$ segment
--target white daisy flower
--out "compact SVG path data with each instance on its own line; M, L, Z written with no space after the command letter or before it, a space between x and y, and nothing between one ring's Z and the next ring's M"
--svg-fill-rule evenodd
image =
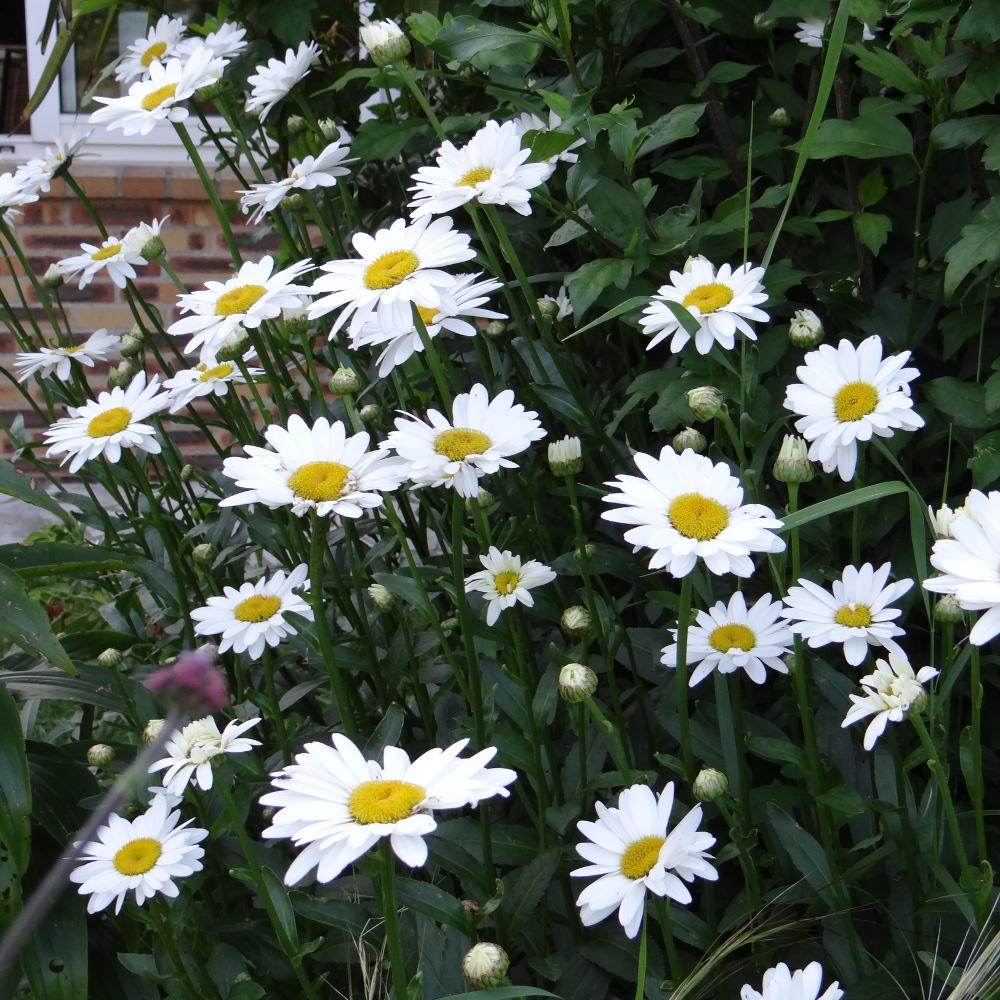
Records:
M921 374L917 369L904 367L910 356L909 350L883 359L881 338L875 335L866 338L856 349L848 340L841 340L837 348L825 344L804 356L804 364L795 369L800 382L787 386L784 407L801 416L794 426L810 442L809 459L821 462L826 473L837 470L845 483L853 478L857 461L857 443L869 441L872 436L891 437L896 429L915 430L925 425L923 419L913 410L909 383Z
M739 1000L840 1000L845 995L835 980L820 996L819 992L822 987L823 969L819 962L812 962L804 969L792 971L782 962L764 973L761 993L747 984L742 987Z
M379 229L373 237L363 233L356 233L351 241L360 258L327 262L320 267L324 274L312 285L312 294L320 296L310 305L309 318L315 319L335 310L341 310L330 332L331 339L350 318L350 333L355 336L373 317L384 329L398 332L412 325L412 304L430 309L441 307L441 289L450 287L456 279L442 267L467 261L475 256L468 235L454 231L451 218L429 219L425 218L411 224L402 219L394 221L388 229Z
M167 394L159 392L159 375L153 375L147 383L145 372L139 372L126 389L118 387L100 393L97 400L91 400L80 406L68 408L69 416L58 420L45 432L45 440L49 445L47 456L65 455L60 464L70 461L69 470L73 474L86 462L102 456L112 463L118 463L123 448L137 448L150 454L158 454L162 450L154 427L141 421L166 407L168 400Z
M727 675L741 668L755 684L763 684L766 679L766 667L785 675L789 671L783 660L793 642L793 632L781 618L782 603L766 593L749 610L742 592L735 592L727 604L720 601L707 611L698 611L695 624L688 630L687 661L698 664L689 677L689 686L693 687L715 670ZM674 669L677 665L677 629L672 629L676 644L664 647L661 663Z
M227 754L245 753L260 745L260 741L243 737L243 734L260 723L260 717L241 722L232 719L221 732L214 719L209 716L188 723L168 741L164 749L167 756L153 763L148 769L150 774L163 771L163 787L170 795L181 796L191 780L202 790L211 790L214 781L213 764L219 758Z
M74 158L93 132L88 131L82 135L73 132L65 139L56 140L53 146L48 148L44 156L30 160L19 168L17 172L28 190L37 189L46 192L50 191L51 181L57 172Z
M793 36L801 43L809 47L822 48L824 43L823 37L826 25L826 19L818 17L808 17L796 23L799 30Z
M158 894L171 898L179 895L174 879L186 877L201 870L204 851L198 844L208 836L207 830L188 826L191 820L180 823L180 812L171 811L167 799L157 795L146 811L131 821L112 813L106 824L97 831L96 838L84 847L83 863L70 874L70 881L79 884L78 894L90 896L87 908L89 913L98 912L114 902L116 915L120 912L126 896L133 891L138 905Z
M951 538L951 526L955 518L965 513L964 508L953 509L947 504L943 504L936 511L932 506L928 505L928 514L935 538L938 539Z
M311 427L297 414L290 417L287 429L278 425L268 426L264 436L271 449L249 445L244 448L248 458L232 457L224 460L223 473L245 491L220 500L221 507L260 503L271 509L288 506L299 517L315 510L319 516L361 517L365 511L383 505L382 492L395 491L406 478L406 466L385 451L366 452L370 436L364 432L348 436L343 422L318 418Z
M364 51L363 59L370 56L375 65L381 67L386 66L405 58L410 53L411 47L408 39L397 23L391 20L381 20L363 23L359 26L359 52Z
M523 113L513 120L522 141L525 134L532 131L560 131L562 124L562 119L555 111L550 109L547 123L539 116L530 112ZM573 150L585 144L584 138L578 138L562 152L545 160L551 164L562 162L570 164L577 162L579 158Z
M428 411L426 421L408 415L396 418L395 429L379 447L392 449L409 464L409 478L419 485L442 486L455 489L460 496L471 498L478 495L478 480L503 468L517 468L508 456L518 454L547 434L538 422L536 411L526 411L522 404L515 403L512 390L504 390L491 401L484 385L476 384L469 392L455 396L451 421L436 410Z
M131 229L126 236L105 238L99 246L86 243L81 244L82 254L63 259L56 263L56 268L65 279L79 275L79 288L84 288L104 269L117 288L124 288L128 280L138 277L135 267L148 264L135 240L127 238L135 232Z
M203 37L189 38L180 44L186 53L203 46L212 52L215 56L226 60L230 60L244 50L248 44L246 37L246 28L234 22L223 22L213 31Z
M279 206L285 197L294 190L313 190L318 187L331 187L336 185L338 177L349 175L350 171L343 164L354 161L348 157L350 150L337 139L316 156L306 156L300 161L293 161L289 176L277 182L255 184L249 189L236 192L242 195L240 203L243 214L248 214L252 208L256 208L249 221L254 225L263 220L267 214Z
M296 51L289 47L282 61L272 57L266 64L258 65L254 74L250 75L247 82L252 89L244 107L248 113L255 113L262 122L277 103L287 95L310 71L313 64L319 59L320 51L317 43L301 41Z
M502 611L512 607L519 602L531 608L534 604L530 590L549 583L556 578L556 574L550 567L534 560L525 561L508 550L501 551L492 545L487 555L479 556L484 569L465 578L464 587L466 593L478 592L483 594L487 604L487 623L490 627L496 623Z
M171 216L167 215L160 219L155 218L149 223L141 222L127 232L122 239L122 243L131 249L141 254L143 249L150 240L161 237L162 228Z
M185 31L185 25L182 20L163 14L154 26L149 29L145 37L138 39L129 45L121 57L116 68L115 79L124 83L128 83L141 78L150 72L153 62L165 63L170 58L179 56L183 51L181 44Z
M799 579L799 585L789 588L782 617L791 620L791 630L805 638L810 648L819 648L831 643L841 643L846 661L853 666L861 665L869 646L881 646L901 656L903 652L893 638L904 634L904 630L892 623L901 615L901 610L888 606L912 588L913 580L903 579L888 585L892 565L886 561L877 571L870 562L859 567L846 566L840 580L833 581L832 593L806 579Z
M875 672L860 679L863 696L850 694L852 705L840 727L844 728L870 716L874 716L866 729L863 744L866 750L871 751L884 732L888 722L901 722L911 709L919 710L926 699L926 692L923 685L938 675L939 671L927 665L915 674L905 655L889 652L888 660L876 659Z
M14 365L18 373L18 381L23 383L35 374L41 377L54 376L61 381L69 381L71 373L71 366L74 361L89 367L94 367L96 361L105 361L109 353L120 345L120 338L109 334L106 329L98 329L84 343L73 346L42 347L36 352L23 352L17 354Z
M220 654L232 649L236 653L247 653L251 659L260 659L266 646L275 647L286 637L296 635L297 631L285 616L294 613L312 622L313 610L294 590L309 590L308 565L300 564L288 574L280 570L269 578L262 578L254 583L246 582L238 589L226 586L223 595L208 598L208 605L192 610L191 617L195 623L194 632L199 635L221 635Z
M680 303L698 322L699 327L694 339L698 354L707 355L715 343L725 350L733 350L737 330L751 340L756 340L756 334L748 321L767 322L770 316L757 307L767 301L767 295L763 288L764 269L746 263L734 269L727 263L718 269L702 256L690 259L683 271L670 271L670 282L660 287L645 309L639 321L644 333L653 335L647 346L648 351L671 335L670 351L674 353L681 351L691 337L665 303L670 302Z
M490 295L502 287L501 283L492 279L477 281L481 276L480 272L458 276L451 285L439 287L439 304L435 307L417 306L429 339L434 339L443 331L467 337L476 336L479 328L467 319L507 319L506 314L483 308ZM400 330L386 329L377 319L369 321L352 339L351 347L355 348L386 345L377 360L379 377L385 378L393 369L424 349L424 345L410 313L408 323Z
M180 123L190 115L185 105L198 89L220 80L225 68L225 61L214 56L210 49L202 47L183 59L172 58L165 63L154 61L150 64L148 78L132 84L127 95L115 98L96 96L92 100L105 106L92 113L89 120L91 124L105 124L110 131L120 127L125 135L146 135L160 122Z
M13 173L9 172L0 174L0 211L3 215L5 221L11 222L20 214L19 208L38 200L40 183L37 176L19 171Z
M743 578L753 574L752 552L783 552L786 543L773 533L782 525L769 508L755 504L743 505L743 487L724 463L713 464L712 460L689 449L678 455L671 446L664 446L658 458L638 452L633 458L643 477L620 475L605 485L621 490L603 497L606 503L621 505L600 515L607 521L634 525L623 537L636 548L654 549L649 569L665 568L678 579L691 572L700 558L713 574L731 573Z
M169 413L176 414L196 400L207 395L226 396L231 384L246 384L246 377L233 361L219 362L211 357L208 361L199 363L196 367L178 372L162 384L168 392L170 402ZM247 371L250 376L255 378L264 374L263 369L248 366ZM248 352L248 357L252 356L252 352Z
M544 183L552 173L553 167L550 163L526 163L532 151L521 148L521 132L515 122L509 121L502 124L490 120L475 133L466 145L459 150L449 140L441 143L434 166L421 167L413 176L414 184L408 189L416 193L409 204L414 219L436 214L448 213L468 202L505 205L522 215L531 215L530 190Z
M299 261L281 270L273 272L274 262L272 256L264 256L258 262L248 261L243 263L237 275L224 282L206 281L205 289L179 296L180 311L194 314L175 321L166 331L173 336L194 335L184 348L184 353L191 353L200 348L201 360L207 364L216 355L228 336L239 328L257 329L263 321L279 318L284 308L302 306L310 288L292 283L313 267L310 260Z
M924 588L932 592L953 595L964 610L985 612L972 629L969 638L974 645L984 645L1000 634L1000 492L992 491L987 494L975 489L969 495L963 508L950 524L951 537L937 540L933 545L930 562L941 575L923 581Z
M684 882L693 882L697 876L714 882L719 877L706 852L716 843L712 835L698 829L702 819L702 807L698 804L670 830L670 818L674 803L674 783L669 781L658 798L649 786L635 785L620 792L617 808L596 802L597 822L579 821L576 827L587 840L576 846L577 853L590 864L570 872L573 877L599 877L580 893L577 901L583 926L593 926L617 909L620 923L630 939L638 934L643 916L647 891L688 905L693 897Z
M465 759L459 756L469 742L464 738L446 749L433 748L412 761L402 749L385 747L382 764L368 760L348 738L336 732L331 737L332 744L308 743L292 764L273 775L273 790L260 798L261 805L276 809L271 825L261 835L270 839L290 839L296 847L304 848L290 866L283 880L291 886L316 868L316 880L326 884L386 836L395 854L406 865L417 868L427 861L427 847L423 838L436 829L434 811L472 806L495 795L508 796L507 788L517 777L512 770L485 766L496 756L497 748L489 747Z

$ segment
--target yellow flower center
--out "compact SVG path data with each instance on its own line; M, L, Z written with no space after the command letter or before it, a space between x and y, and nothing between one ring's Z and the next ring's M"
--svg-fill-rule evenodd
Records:
M689 292L682 301L682 305L687 309L696 307L701 314L712 313L730 303L733 298L733 291L726 285L719 283L710 283L698 286Z
M87 434L93 438L109 437L124 430L129 424L132 418L132 412L127 407L114 407L99 414L91 419L87 427Z
M339 463L324 461L317 461L305 464L296 470L288 480L288 485L295 495L301 498L315 502L337 500L343 493L351 472L350 468Z
M62 349L64 353L69 354L73 354L78 352L83 349L83 345L78 345L76 346L66 347Z
M837 419L843 422L856 421L871 413L876 409L879 399L878 393L874 386L868 383L859 381L850 383L841 388L834 397L834 406Z
M420 265L420 261L416 254L408 250L397 250L382 255L374 260L365 270L363 280L365 287L370 290L384 290L396 286L415 271Z
M350 795L348 802L348 809L352 817L360 824L365 825L377 823L393 823L401 821L411 815L414 809L426 796L426 790L421 786L408 782L396 780L371 780L359 784Z
M226 316L246 313L267 291L265 286L254 284L249 284L234 288L221 295L217 300L215 308L215 315Z
M647 875L657 861L666 838L655 836L648 836L633 842L624 851L621 860L621 872L626 877L635 880L642 878Z
M90 254L91 259L97 261L102 261L110 258L118 254L122 249L121 243L112 243Z
M474 187L480 183L490 179L493 172L491 168L480 166L469 171L456 181L456 186L463 186Z
M148 111L153 111L166 101L174 96L177 88L177 83L172 83L156 89L148 94L142 99L141 104L142 109Z
M720 502L696 493L686 493L678 496L671 502L668 512L668 517L673 527L683 536L703 541L717 537L729 524L729 512Z
M234 365L229 362L225 362L213 367L208 367L204 365L199 365L197 369L201 372L198 381L203 382L207 382L216 379L223 379L228 377L233 373Z
M480 455L491 447L492 441L487 435L477 430L466 428L454 428L439 433L434 439L434 448L437 453L446 457L452 461L462 461L470 455Z
M140 59L141 64L144 68L148 68L153 60L159 59L165 52L168 44L164 41L159 41L148 47Z
M440 311L436 308L432 308L420 306L417 306L417 311L425 327L430 326Z
M709 637L709 644L720 653L727 653L730 649L737 648L745 652L752 650L756 644L756 636L750 628L742 624L728 624L714 628Z
M158 840L151 838L139 838L128 842L119 849L114 856L113 861L114 866L119 873L125 876L133 876L145 874L153 868L162 854L162 845Z
M494 585L499 595L508 595L514 592L520 581L520 576L517 572L511 571L504 571L495 575L494 580Z
M255 594L239 603L234 609L234 617L239 621L249 623L259 623L270 619L277 613L281 606L281 599L276 596Z
M837 610L834 620L837 624L851 628L868 628L872 623L871 609L866 605L845 605Z

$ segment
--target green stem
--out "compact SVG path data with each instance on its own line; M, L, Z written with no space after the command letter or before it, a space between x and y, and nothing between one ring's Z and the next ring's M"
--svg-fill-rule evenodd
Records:
M273 654L270 648L265 645L262 662L266 691L272 723L281 749L283 762L287 764L291 758L290 746L274 678L274 669Z
M981 681L981 672L980 651L978 646L972 645L970 650L971 658L971 710L972 714L971 729L972 779L969 785L970 796L974 808L978 857L981 864L986 865L988 858L985 826L984 803L984 787L982 745L982 715L983 689Z
M635 1000L643 1000L645 988L648 949L647 930L648 919L644 911L641 921L640 937Z
M395 891L395 864L389 841L384 836L379 843L379 853L381 868L379 880L383 901L383 916L385 923L385 935L389 953L394 996L395 1000L407 1000L409 979L406 971L405 960L402 944Z
M450 411L453 403L453 396L449 388L441 362L435 351L423 320L416 305L411 303L413 321L424 350L424 354L442 402Z
M590 714L596 722L600 731L608 740L613 758L627 783L631 784L633 780L633 772L617 729L604 714L593 698L588 698L585 704Z
M687 645L692 592L692 578L690 572L681 581L678 612L677 649L675 684L678 720L680 733L680 742L685 778L689 783L694 777L694 758L691 743L689 719Z
M572 49L572 30L566 0L555 0L555 7L560 41L561 55L566 63L573 81L576 93L583 93L586 89L578 70Z
M683 976L669 915L669 900L655 895L655 905L658 921L660 925L665 952L667 956L672 979L675 986L682 981Z
M183 984L189 996L200 1000L206 995L192 980L186 966L184 964L174 936L173 928L177 925L168 919L164 919L161 909L165 910L166 906L160 899L152 900L148 911L151 925L157 938L164 946L175 969L176 974Z
M393 69L399 76L418 104L440 140L445 140L447 137L442 125L419 86L409 64L401 60L393 64Z

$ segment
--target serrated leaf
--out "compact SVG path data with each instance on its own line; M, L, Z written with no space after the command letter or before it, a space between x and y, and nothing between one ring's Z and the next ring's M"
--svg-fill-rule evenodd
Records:
M876 256L888 239L888 235L892 228L892 220L886 215L877 213L863 212L853 216L853 225L860 241Z

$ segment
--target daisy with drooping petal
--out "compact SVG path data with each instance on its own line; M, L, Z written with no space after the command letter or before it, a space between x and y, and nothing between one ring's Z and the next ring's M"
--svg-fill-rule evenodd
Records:
M200 348L200 360L206 364L213 360L228 336L239 328L257 329L263 321L278 318L284 309L303 306L310 288L292 283L313 267L310 260L301 260L279 271L273 271L274 263L272 256L264 256L258 262L248 261L243 263L237 275L224 282L206 281L205 289L179 296L180 311L194 314L175 321L166 331L173 336L194 335L184 348L184 353L191 353Z
M240 203L243 213L248 214L251 209L255 209L249 220L253 225L265 219L266 214L277 208L286 196L294 190L312 190L318 187L331 187L336 185L338 177L349 175L350 171L343 165L353 161L349 156L349 148L338 139L330 144L316 156L306 156L300 161L293 161L289 176L278 182L254 184L251 189L238 191L242 195Z
M875 435L888 438L898 429L913 431L925 425L923 419L913 410L909 383L920 375L917 369L904 367L910 356L909 350L883 359L882 339L873 334L855 348L848 340L841 340L837 348L825 344L804 356L804 364L795 369L800 382L787 386L784 406L801 417L795 421L795 428L810 442L809 459L821 462L826 473L837 470L843 482L850 481L855 474L858 442L867 442Z
M202 790L211 790L214 780L213 765L216 760L228 754L247 753L261 742L242 735L260 723L260 717L241 722L232 719L221 732L213 717L209 716L187 724L169 740L164 749L167 756L153 763L149 768L150 775L163 770L163 787L170 795L181 796L191 780Z
M297 50L287 49L283 59L271 58L266 64L258 65L254 74L249 76L247 82L252 89L245 106L247 113L255 113L262 122L278 102L286 96L307 75L320 55L317 43L301 41Z
M576 846L577 853L590 864L570 872L573 877L598 877L579 894L580 919L584 926L593 926L618 909L619 921L630 939L638 934L644 913L646 892L687 905L693 898L685 882L693 882L696 876L713 882L719 877L706 852L715 844L714 836L698 829L702 818L702 806L694 807L670 830L670 818L674 803L674 782L669 782L658 797L648 785L634 785L620 792L617 807L608 807L598 801L595 805L598 821L578 821L577 828L587 840Z
M640 324L644 332L653 336L646 346L648 351L671 335L670 350L674 353L681 351L690 339L690 335L666 303L679 303L698 321L699 329L693 337L698 354L707 355L715 343L725 350L733 350L737 330L751 340L756 340L756 334L748 321L767 322L770 315L757 307L767 301L767 295L763 288L764 269L746 263L734 269L727 263L717 270L707 259L699 257L693 259L683 272L671 271L670 282L660 287L641 316Z
M129 821L116 814L111 814L106 824L98 830L94 840L85 845L82 856L84 862L70 874L70 881L79 884L78 894L90 896L87 907L88 913L96 913L114 902L116 915L120 912L126 896L133 891L138 905L158 894L172 898L179 894L174 879L186 877L201 870L204 851L198 844L208 836L207 830L188 826L192 820L180 823L180 812L172 811L166 797L156 796L145 813Z
M92 113L89 120L91 124L105 124L109 130L120 128L125 135L146 135L160 122L182 123L189 115L186 103L198 89L220 80L225 68L225 60L218 58L206 47L201 47L183 59L173 58L164 63L154 60L150 65L148 78L132 84L127 95L117 98L96 96L92 100L105 106Z
M905 631L892 623L901 615L901 610L888 606L912 588L913 580L903 579L888 585L892 565L887 562L876 570L870 562L859 567L849 566L844 569L841 579L833 581L832 593L806 579L799 579L799 586L789 587L782 616L790 620L792 631L805 638L810 648L818 648L831 643L842 643L845 658L850 665L857 666L864 660L868 646L881 646L899 655L904 655L894 638Z
M226 586L223 595L210 597L206 606L194 609L191 613L197 635L221 635L220 654L232 649L236 653L246 652L251 659L260 659L266 646L275 647L286 637L297 635L296 629L284 616L294 613L312 622L313 610L294 590L309 590L308 566L302 563L286 575L282 570L267 578L262 578L255 583L246 582L238 589Z
M484 569L469 576L464 583L465 593L480 592L487 601L487 625L494 625L502 612L519 602L531 608L534 604L530 591L556 579L556 573L549 567L535 560L528 560L522 563L521 558L508 550L501 551L492 545L487 555L479 557Z
M764 973L761 993L748 984L742 987L739 1000L841 1000L844 994L836 980L820 996L819 992L822 987L823 969L819 962L813 962L804 968L792 972L786 964L780 963Z
M523 113L513 120L523 141L524 134L533 131L560 131L562 124L562 119L555 111L550 109L547 123L539 116L530 112ZM585 144L583 137L574 141L563 151L549 158L545 161L551 164L563 162L570 164L577 162L580 157L573 150Z
M327 262L320 267L324 273L312 285L312 294L318 296L308 310L312 320L335 310L341 310L330 331L331 339L349 319L351 336L357 335L369 321L376 321L382 329L397 332L412 326L412 305L435 310L441 306L441 289L452 286L456 278L440 268L472 259L475 255L468 235L455 231L451 218L425 219L409 224L401 219L394 221L388 229L379 229L373 237L362 233L355 234L351 241L360 258Z
M973 489L960 510L949 523L950 538L939 538L933 546L929 562L941 575L923 581L924 588L935 593L954 595L962 609L973 611L985 611L971 630L969 638L974 645L982 646L1000 634L1000 492L992 491L988 494Z
M40 180L34 173L29 174L19 170L13 173L9 172L0 174L0 209L6 222L11 222L20 215L19 209L26 204L32 203L38 200L39 196Z
M508 796L507 787L517 778L514 770L486 767L498 751L491 746L465 759L459 756L469 742L466 738L445 749L431 749L412 761L401 748L385 747L382 764L367 759L347 737L333 732L330 744L310 742L292 763L273 776L273 790L260 798L261 805L276 809L271 826L262 832L266 839L290 839L295 846L303 848L286 873L284 882L291 886L315 869L317 882L328 883L386 836L395 854L404 864L414 867L425 864L428 850L423 838L436 829L434 811L473 806L493 796Z
M460 496L471 498L478 495L478 480L503 468L517 468L508 456L518 454L546 435L534 411L526 411L522 404L515 403L512 390L504 390L491 401L484 385L476 384L469 392L455 396L451 421L436 410L428 411L426 421L408 415L396 418L395 429L379 447L392 449L409 464L408 475L418 485L441 486L455 489Z
M154 60L162 63L173 57L179 56L183 50L181 44L185 31L185 23L164 13L146 35L130 44L120 59L115 72L115 79L125 83L129 83L147 75Z
M60 260L55 264L59 272L65 279L79 275L79 288L84 289L99 272L105 270L117 288L124 288L128 280L138 277L134 267L149 264L133 241L124 237L118 238L108 237L98 246L90 244L81 244L82 254Z
M102 456L112 463L118 463L123 448L137 448L150 454L160 454L161 448L154 427L141 421L168 406L168 396L160 391L159 376L153 375L147 383L145 372L139 372L126 389L117 387L99 394L98 399L89 401L80 406L68 408L69 416L58 420L45 432L48 456L65 455L60 464L70 461L69 472L75 472L86 462Z
M840 727L844 728L870 716L874 716L866 729L863 744L866 750L871 751L884 732L888 722L901 722L911 710L919 710L927 698L924 685L940 672L929 666L925 666L915 673L904 655L889 651L888 660L877 659L874 673L861 678L862 696L850 694L852 705Z
M73 132L65 139L55 140L52 146L47 149L45 156L32 159L18 168L17 174L21 177L29 190L49 191L52 180L58 171L72 161L92 133L89 131L80 136ZM0 207L4 204L0 196Z
M271 449L249 445L244 448L248 458L232 457L224 460L223 473L245 491L220 500L221 507L260 503L271 509L287 506L299 517L314 511L320 516L333 515L356 518L384 503L382 493L396 490L406 478L407 466L383 450L368 452L369 434L362 432L348 436L343 422L318 418L311 427L297 414L290 417L287 429L278 425L268 426L264 436Z
M480 273L458 276L451 285L439 288L439 305L435 307L416 306L429 339L433 339L444 331L467 337L475 336L479 328L468 319L505 319L507 315L483 307L491 294L503 286L493 279L478 281ZM383 378L414 354L424 351L424 344L410 315L408 324L401 330L386 329L377 320L368 322L352 339L352 348L386 345L378 359L378 375Z
M203 37L189 38L181 42L181 47L186 53L203 46L210 50L217 57L228 60L234 57L244 50L248 44L246 40L246 28L234 22L223 22L213 31Z
M624 538L636 548L654 549L649 569L665 568L678 579L692 572L699 558L713 574L732 573L743 578L753 574L752 552L783 552L786 543L773 533L782 525L769 508L755 504L743 505L743 488L724 463L713 464L712 460L689 449L680 454L665 445L658 458L638 452L633 458L643 477L620 475L605 485L621 490L603 497L606 503L621 505L600 515L606 520L635 526L625 532Z
M210 395L226 396L231 384L246 384L246 377L233 361L217 362L214 358L208 361L199 363L196 367L178 372L162 384L168 392L170 401L169 413L176 414L198 398ZM246 372L254 379L264 374L263 369L249 366ZM252 357L252 352L248 352L248 357Z
M823 48L826 23L825 18L815 17L808 17L796 23L799 30L793 35L797 40L808 47Z
M689 686L693 687L715 670L726 675L742 668L754 683L763 684L766 679L766 667L785 675L789 671L783 660L793 642L793 632L781 618L782 603L766 593L749 609L742 593L736 592L727 604L720 601L707 611L698 611L695 625L690 626L688 633L687 658L689 664L697 663L689 678ZM673 669L677 666L677 643L664 647L661 663ZM678 630L671 630L676 641Z
M554 167L548 163L526 163L532 151L521 148L521 131L516 123L489 121L460 149L447 140L440 146L434 166L421 167L413 176L414 184L408 189L416 193L409 204L413 219L450 212L468 202L505 205L522 215L531 215L530 190L546 182Z
M105 361L110 352L119 346L120 338L111 334L105 329L98 329L84 343L72 346L42 347L36 352L25 352L17 354L14 365L18 373L18 381L23 383L35 374L40 377L53 376L62 381L69 380L73 361L93 368L96 361Z

